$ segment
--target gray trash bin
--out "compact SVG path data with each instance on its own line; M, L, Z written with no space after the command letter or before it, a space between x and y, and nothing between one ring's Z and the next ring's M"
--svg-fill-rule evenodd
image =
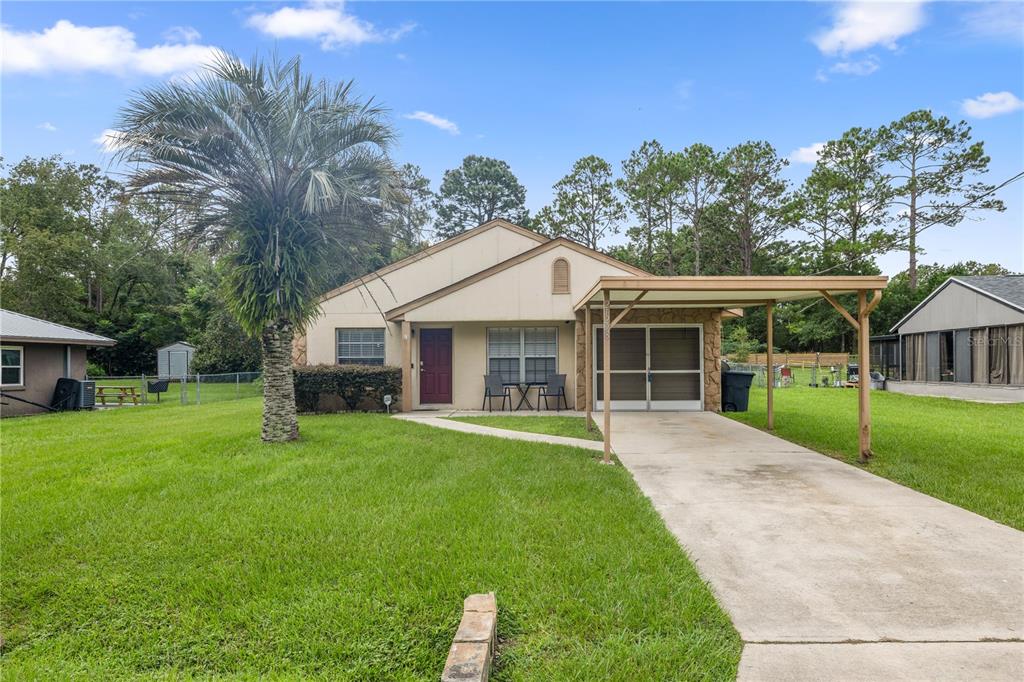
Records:
M749 391L755 374L751 372L728 370L722 372L722 410L728 412L744 412L748 410L749 400Z

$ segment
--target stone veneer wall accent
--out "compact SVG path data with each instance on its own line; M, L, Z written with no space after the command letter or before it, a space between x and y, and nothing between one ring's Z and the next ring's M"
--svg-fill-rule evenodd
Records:
M664 308L644 308L632 310L619 324L646 324L669 323L693 324L699 323L703 324L704 356L704 402L706 411L719 412L721 403L721 309ZM584 314L582 310L576 313L576 409L585 409L585 357ZM601 313L599 308L592 312L592 322L596 325L601 323ZM599 338L593 337L592 343L600 342ZM613 309L613 316L619 313Z

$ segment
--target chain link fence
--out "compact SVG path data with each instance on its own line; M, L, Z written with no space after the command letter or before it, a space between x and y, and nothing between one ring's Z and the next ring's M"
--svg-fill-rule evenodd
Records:
M774 371L774 387L779 388L786 388L795 386L832 387L838 387L845 386L849 379L850 370L848 365L831 365L804 363L793 363L791 364L775 364ZM755 374L753 385L762 388L766 387L767 381L767 368L765 364L747 363L728 361L730 369L738 371L751 372ZM856 357L852 356L851 364L856 364Z
M140 405L153 405L164 406L197 405L262 396L263 386L262 374L258 372L232 372L234 373L194 374L177 377L161 377L153 375L113 376L88 376L88 380L96 382L96 407L118 407Z

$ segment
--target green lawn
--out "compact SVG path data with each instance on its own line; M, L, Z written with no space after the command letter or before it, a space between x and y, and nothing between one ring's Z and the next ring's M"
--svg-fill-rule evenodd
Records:
M586 431L586 417L562 416L510 416L488 416L450 417L451 420L516 431L520 431L598 441L603 440L603 436L595 425L593 431Z
M872 391L872 448L876 456L864 467L869 471L1024 531L1024 404L1000 405ZM777 435L853 464L858 463L857 412L857 391L853 389L815 389L797 386L775 391L775 425ZM733 418L763 429L766 425L765 389L751 388L749 413L726 413Z
M1 600L4 678L309 678L367 680L437 680L467 593L495 590L499 605L499 680L733 680L741 648L738 636L695 570L623 466L600 466L592 451L469 435L372 415L326 415L301 418L302 442L279 447L259 444L259 400L242 400L171 410L129 409L5 420L2 425L0 536L3 548Z

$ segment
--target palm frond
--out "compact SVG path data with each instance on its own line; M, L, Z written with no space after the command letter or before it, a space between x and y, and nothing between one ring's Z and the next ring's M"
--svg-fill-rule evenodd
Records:
M383 206L400 199L393 166L387 154L396 137L385 110L370 99L357 98L352 81L335 83L314 79L302 71L300 59L265 61L257 57L247 62L221 52L201 74L137 92L122 109L117 128L122 134L121 159L136 168L130 180L130 188L178 204L191 218L184 236L192 241L219 244L229 265L226 294L242 326L255 335L269 324L283 319L302 326L315 312L315 303L331 276L333 262L353 256L351 249L383 239L380 217Z

